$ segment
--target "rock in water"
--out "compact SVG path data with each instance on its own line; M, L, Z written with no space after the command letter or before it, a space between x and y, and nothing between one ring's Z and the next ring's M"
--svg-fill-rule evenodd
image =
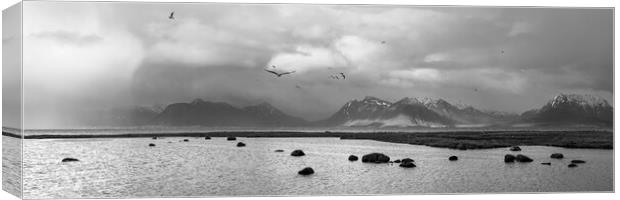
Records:
M395 163L401 163L401 161L402 160L398 159L393 162Z
M405 158L401 160L402 163L409 162L414 162L414 160L410 158Z
M387 156L381 153L370 153L372 154L367 154L362 157L362 162L367 163L365 162L378 163L386 163L390 161L390 157Z
M182 140L185 142L189 142L189 140L187 139Z
M562 159L564 157L563 154L559 153L555 153L551 154L550 158L558 159Z
M152 147L157 146L155 144L151 143L150 142L149 146Z
M567 166L570 168L576 167L578 166L574 163L572 163Z
M458 157L456 156L450 156L449 159L451 161L457 161L458 159Z
M509 149L511 151L521 151L521 148L518 146L514 146Z
M78 159L74 158L65 158L61 160L63 161L61 162L75 162L80 161Z
M276 150L274 151L276 152L284 152L284 150L278 149Z
M236 140L236 137L227 137L228 142L229 141L233 141Z
M314 170L312 168L308 167L307 167L303 169L298 172L298 174L303 175L310 175L314 173Z
M531 162L534 161L530 158L524 155L520 154L518 154L515 159L518 162Z
M153 140L159 139L156 137L152 137Z
M212 137L207 136L203 139L208 140L212 139L210 138Z
M408 168L412 168L417 166L412 162L403 162L399 165L399 167Z
M246 144L242 142L238 142L237 145L237 147L245 147L246 145Z
M515 156L510 154L506 154L504 158L504 162L509 163L514 162L516 158Z
M571 163L577 164L582 163L586 163L586 161L580 160L572 160Z
M357 161L358 159L358 157L354 155L350 155L348 158L349 161Z
M296 157L300 156L304 156L305 154L303 151L298 149L299 150L295 150L291 152L291 156L296 156Z
M544 165L551 165L551 163L547 162L543 163L540 164Z

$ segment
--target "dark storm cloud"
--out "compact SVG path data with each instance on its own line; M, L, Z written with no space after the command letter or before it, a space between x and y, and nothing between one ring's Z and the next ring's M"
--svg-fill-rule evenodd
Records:
M451 7L367 6L261 4L166 4L102 3L98 4L66 3L62 7L37 4L36 8L47 14L45 18L30 16L31 22L24 31L35 37L52 39L66 44L90 44L82 47L66 47L60 51L72 53L48 55L52 47L43 41L33 40L25 43L42 62L28 64L55 67L54 71L44 74L46 67L32 74L47 87L33 86L33 90L56 94L58 99L71 97L75 101L98 98L110 106L165 104L190 101L195 98L227 102L237 106L243 106L267 102L289 113L309 119L320 119L328 116L349 100L370 95L394 101L406 96L414 97L423 96L445 98L453 102L469 104L485 109L520 112L538 106L557 93L594 93L610 100L613 93L613 9ZM295 69L296 73L278 78L262 70L273 65L284 72ZM67 84L92 86L76 88L50 83L74 74ZM346 80L333 80L328 76L342 72L348 75ZM71 10L81 16L65 16L66 10ZM176 20L166 18L173 10ZM104 96L95 91L107 91Z

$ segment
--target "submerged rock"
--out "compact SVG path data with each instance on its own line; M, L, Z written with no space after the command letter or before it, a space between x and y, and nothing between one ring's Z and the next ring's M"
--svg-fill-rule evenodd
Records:
M284 150L280 149L278 149L273 152L284 152Z
M157 146L155 144L151 143L150 142L149 146L152 147Z
M504 162L509 163L514 162L516 158L515 156L510 154L506 154L504 158Z
M574 163L572 163L567 166L570 168L576 167L578 166Z
M545 162L540 164L544 165L551 165L551 163L547 162Z
M237 145L237 147L245 147L246 145L246 144L242 142L238 142Z
M314 173L314 171L311 167L307 167L303 169L298 172L298 174L303 175L310 175Z
M358 157L354 155L350 155L348 158L349 161L357 161L358 159Z
M184 139L183 142L189 142L189 139Z
M390 157L386 156L385 154L379 153L370 153L372 154L367 154L362 157L362 162L367 163L365 162L378 163L386 163L390 161Z
M295 150L291 152L291 156L297 156L295 157L300 156L304 156L305 154L302 150L296 149L298 150Z
M203 139L208 140L210 140L212 138L208 136L204 136L206 137Z
M518 146L514 146L509 149L511 151L521 151L521 148Z
M559 153L554 153L550 155L550 158L558 159L562 159L564 157L563 154Z
M398 159L393 162L395 163L401 163L401 161L402 160Z
M159 139L156 137L152 137L153 140Z
M586 163L586 161L582 160L572 160L571 163L578 164L582 163Z
M456 156L450 156L448 159L451 161L457 161L458 159L458 157Z
M236 140L236 137L227 137L228 142L229 141L233 141Z
M63 161L61 162L75 162L80 161L78 159L74 158L65 158L61 160Z
M403 162L399 165L399 167L408 168L412 168L417 166L412 162Z
M534 160L524 155L520 154L518 154L515 159L518 162L531 162Z

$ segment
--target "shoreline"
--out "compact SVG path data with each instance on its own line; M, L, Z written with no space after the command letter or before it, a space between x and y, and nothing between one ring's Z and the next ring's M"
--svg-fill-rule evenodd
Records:
M196 132L158 133L131 133L121 134L99 135L29 135L22 137L25 139L76 139L99 138L128 138L151 137L224 137L272 137L276 138L289 137L333 137L343 139L366 139L385 142L419 145L434 147L465 150L470 149L480 149L501 148L520 145L543 146L549 146L569 148L613 149L613 131L590 131L576 130L574 131L449 131L427 132L334 132L327 131L323 132L295 131L230 131ZM23 138L19 135L2 131L2 135L17 138Z

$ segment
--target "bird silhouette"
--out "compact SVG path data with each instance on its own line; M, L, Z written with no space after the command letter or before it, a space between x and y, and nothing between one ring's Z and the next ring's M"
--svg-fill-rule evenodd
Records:
M343 79L347 79L346 78L345 74L341 72L340 75L341 75Z
M175 19L174 16L174 11L170 13L169 18L170 19L174 20Z
M381 44L385 44L387 42L385 41L381 41Z
M296 85L297 90L298 89L302 89L301 88L299 85Z
M266 69L264 70L275 75L278 77L280 77L284 75L295 73L296 71L283 72L279 73L278 72Z

